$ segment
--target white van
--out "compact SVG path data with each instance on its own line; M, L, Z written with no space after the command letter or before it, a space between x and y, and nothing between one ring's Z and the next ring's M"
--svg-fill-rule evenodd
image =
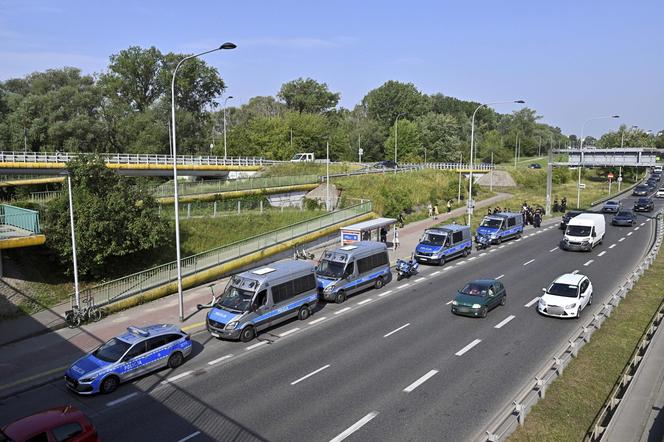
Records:
M591 251L594 247L602 242L605 232L605 219L602 214L590 213L583 213L571 219L567 225L563 239L560 244L560 247L565 250L572 250Z
M313 162L315 161L315 157L314 153L297 153L292 157L290 161L293 162Z

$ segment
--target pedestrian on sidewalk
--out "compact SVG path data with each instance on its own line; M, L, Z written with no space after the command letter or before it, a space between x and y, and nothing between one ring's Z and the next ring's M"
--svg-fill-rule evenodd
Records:
M399 245L399 235L397 226L395 225L394 231L393 234L393 250L395 250L396 251Z
M399 212L397 219L397 223L398 223L400 228L403 228L405 223L404 219L403 212Z
M436 203L434 206L434 220L436 220L438 219L439 211L438 206Z
M433 213L433 207L431 203L429 203L427 207L428 211L428 217L432 217Z
M384 227L383 226L380 230L380 238L381 242L386 243L387 241L387 229Z
M447 213L450 213L452 208L452 204L451 200L448 200L447 205Z

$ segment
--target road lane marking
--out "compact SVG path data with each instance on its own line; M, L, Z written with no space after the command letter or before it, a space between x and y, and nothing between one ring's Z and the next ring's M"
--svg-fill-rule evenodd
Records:
M638 227L634 228L634 231L637 231L641 228L637 226Z
M260 346L264 345L268 343L268 341L261 341L257 343L250 346L246 347L246 350L251 350Z
M201 432L199 431L197 431L179 440L178 442L185 442L201 434Z
M350 310L351 310L351 307L347 307L345 308L344 308L338 311L334 312L335 315L338 315Z
M553 252L559 249L559 247L556 247L552 249L548 252Z
M446 271L451 269L451 267L445 267L441 270L444 271Z
M617 245L615 243L611 245L610 244L609 249L615 248L614 247Z
M623 237L619 239L619 242L621 242L625 240L625 237Z
M421 277L415 280L414 279L414 283L420 282L426 280L426 277Z
M167 384L178 380L191 374L193 372L191 371L187 371L178 375L168 378L160 383L164 384Z
M495 278L497 280L502 278L506 275L502 274L498 276Z
M309 321L309 325L314 325L327 319L325 316L320 318L319 318L310 322Z
M494 328L499 329L501 328L515 318L515 316L513 315L511 315L496 325Z
M574 274L578 274L579 270L575 270L571 273Z
M604 255L605 253L606 255L606 251L603 251L599 253L598 256L600 257Z
M532 259L528 261L523 264L523 266L526 266L533 262L534 262L535 259Z
M627 236L631 236L633 233L634 232L629 232L628 231Z
M204 326L205 326L205 322L200 322L192 324L191 324L187 326L181 327L182 332L183 331L187 331L192 329L197 328Z
M381 297L386 296L392 293L392 290L387 290L389 291L386 291L378 295L378 297Z
M526 236L524 237L527 238L528 238L534 235L535 234L530 234Z
M477 259L477 257L472 257L467 260L471 261Z
M403 284L395 288L398 290L408 287L410 284L408 283L404 283L406 284Z
M431 272L431 276L434 276L440 273L440 270L438 270L432 273Z
M438 370L430 370L430 371L420 378L405 388L403 391L409 393L416 389L419 386L438 373Z
M461 356L470 350L475 346L481 342L481 340L480 339L476 339L457 352L454 354L457 356Z
M539 299L539 297L536 297L524 305L524 307L528 308L535 304Z
M450 301L445 304L448 305L452 304L453 300L450 300Z
M460 266L466 263L466 261L460 261L455 265Z
M588 266L594 262L594 261L595 260L592 259L588 260L585 264L584 262L584 266Z
M371 298L367 298L369 299L366 299L357 303L357 305L362 305L372 301L373 299Z
M295 385L300 382L324 370L330 367L330 364L328 364L324 366L300 378L290 383L292 384L289 385Z
M497 248L500 249L505 247L505 245L501 245Z
M497 251L495 250L497 249L493 249L489 250L489 253Z
M281 337L285 337L300 330L300 328L295 328L284 332L278 335Z
M484 252L479 255L481 257L486 255L488 253Z
M357 422L351 426L343 432L331 440L330 442L341 442L353 433L358 430L378 415L378 411L374 411L369 413Z
M406 323L406 324L390 332L383 336L384 338L388 337L393 334L409 326L410 324L411 323Z
M645 224L645 222L642 222L640 225L640 226L644 226Z
M209 362L208 361L208 365L214 365L224 360L229 359L233 357L233 354L229 354L213 360Z
M111 407L127 400L139 394L137 393L139 392L134 392L127 395L121 397L115 400L111 401L106 404L107 407Z

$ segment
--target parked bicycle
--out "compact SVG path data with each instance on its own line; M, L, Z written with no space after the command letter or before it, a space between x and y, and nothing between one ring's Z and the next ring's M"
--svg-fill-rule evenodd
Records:
M94 304L94 297L86 297L82 302L84 306L83 308L77 305L73 305L71 310L65 312L65 320L69 328L75 328L79 326L83 323L99 321L102 317L102 310Z
M294 255L294 259L313 260L315 257L313 253L308 252L304 249L295 249Z

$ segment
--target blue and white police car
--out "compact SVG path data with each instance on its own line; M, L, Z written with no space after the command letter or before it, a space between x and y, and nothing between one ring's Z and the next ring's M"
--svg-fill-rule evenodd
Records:
M87 355L77 360L65 373L65 382L68 388L80 394L110 393L116 389L120 383L125 381L165 367L174 368L180 366L191 352L192 348L191 337L172 324L158 324L140 328L131 326L127 328L127 332L111 339Z

